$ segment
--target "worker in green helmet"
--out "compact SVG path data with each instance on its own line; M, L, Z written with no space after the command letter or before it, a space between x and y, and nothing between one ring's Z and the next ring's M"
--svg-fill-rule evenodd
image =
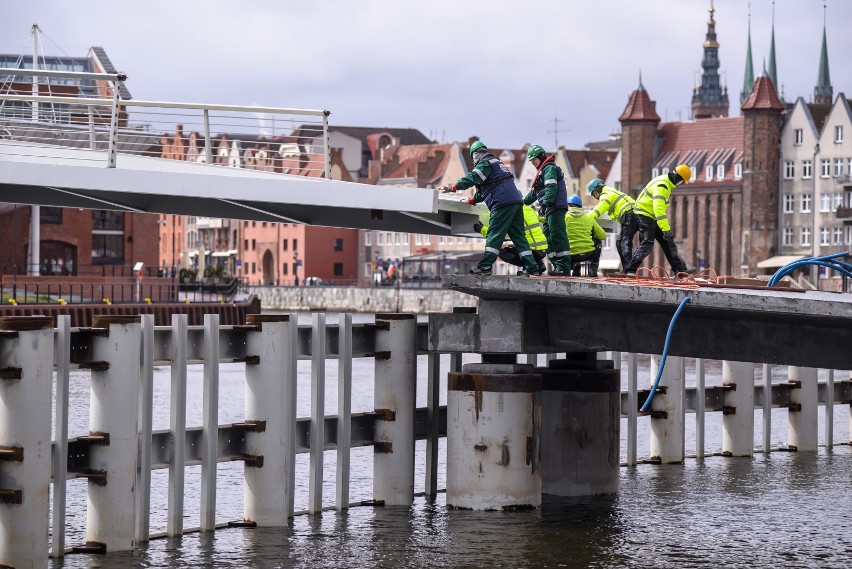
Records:
M597 205L589 214L594 220L604 215L619 223L620 231L616 239L616 248L620 257L623 271L629 264L632 258L634 237L639 229L639 223L635 211L635 201L628 195L610 186L606 186L603 180L599 178L595 178L586 185L589 195L600 201Z
M570 248L565 226L565 216L568 207L567 198L567 188L562 170L556 165L554 155L548 156L543 148L538 145L532 145L528 151L528 160L538 169L530 191L524 198L524 204L529 205L538 200L540 206L540 212L545 216L544 231L549 245L548 256L553 267L548 274L554 276L568 276L571 271L571 266Z
M572 275L576 277L581 276L581 263L588 261L589 265L587 276L596 278L602 249L602 244L606 237L606 232L598 223L594 217L585 213L582 206L582 199L577 195L571 195L568 199L568 210L566 214L566 227L571 249Z
M547 241L543 231L543 225L536 211L529 206L523 205L524 219L524 234L529 244L535 260L541 273L545 272L546 268L543 262L548 248ZM523 259L518 253L517 248L512 244L507 244L505 242L498 255L499 259L507 263L523 268L524 264ZM487 238L488 227L477 221L472 228L483 236L481 237Z
M475 269L469 272L475 275L491 275L493 263L497 260L505 235L509 236L523 262L524 269L518 272L519 276L541 275L524 233L523 199L515 184L513 175L504 164L491 153L483 142L477 140L470 146L470 154L475 164L474 169L451 186L445 186L439 189L444 193L460 191L475 186L478 191L466 201L472 205L481 202L485 202L490 212L485 251L483 258Z

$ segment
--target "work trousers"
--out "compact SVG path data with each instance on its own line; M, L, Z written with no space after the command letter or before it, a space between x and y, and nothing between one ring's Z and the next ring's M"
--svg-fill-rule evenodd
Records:
M538 272L538 265L534 259L524 232L525 225L522 204L507 205L491 211L486 238L486 244L484 256L477 266L481 269L490 269L498 257L505 237L507 233L523 262L523 266L527 272Z
M549 212L543 225L543 229L548 243L548 251L547 255L551 263L555 269L563 271L567 274L571 271L571 257L565 222L566 209L556 209Z
M655 220L643 215L637 215L639 226L640 242L631 259L630 263L624 270L630 272L635 272L641 264L644 259L651 253L655 241L660 244L664 254L671 267L672 271L676 273L686 271L687 267L683 260L679 257L678 250L673 238L667 239Z
M616 239L616 248L620 257L623 271L630 265L633 254L633 241L634 237L639 230L639 225L638 216L632 209L621 216L620 223L620 232Z
M524 262L522 258L518 253L517 249L512 245L501 248L499 255L499 259L507 263L520 267L524 267ZM546 256L546 250L532 250L532 253L540 271L546 271L546 267L543 261Z
M588 261L589 263L587 277L596 277L600 260L601 252L601 247L597 245L593 251L578 254L574 254L571 256L572 264L572 276L576 277L581 276L581 263Z

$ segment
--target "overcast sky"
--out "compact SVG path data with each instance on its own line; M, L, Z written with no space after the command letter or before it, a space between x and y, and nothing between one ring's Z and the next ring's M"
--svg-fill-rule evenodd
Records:
M468 2L457 0L330 0L298 1L147 0L134 2L81 0L3 0L0 27L0 53L30 52L30 26L40 24L46 54L85 55L89 46L102 46L118 69L128 74L127 87L136 99L329 109L332 125L412 127L439 141L464 140L475 134L494 147L520 147L526 142L554 146L554 118L558 116L558 142L575 149L619 130L618 117L641 77L663 120L688 119L693 84L699 80L710 0L553 0ZM776 55L779 82L787 99L814 96L823 27L823 0L776 0L775 5ZM773 0L714 0L722 74L728 85L732 116L739 114L739 93L743 84L749 4L755 72L759 75L769 52ZM852 0L826 0L830 70L834 93L852 94Z

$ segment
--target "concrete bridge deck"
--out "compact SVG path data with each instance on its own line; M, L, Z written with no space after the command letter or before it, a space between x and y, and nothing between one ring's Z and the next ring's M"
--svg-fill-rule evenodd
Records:
M430 321L430 350L493 353L533 353L565 351L618 351L655 354L662 353L668 326L679 303L688 294L691 298L678 319L669 350L669 355L833 369L852 369L852 295L817 291L804 292L790 289L749 289L713 287L679 288L607 280L451 275L443 279L443 287L480 297L479 313L433 315Z

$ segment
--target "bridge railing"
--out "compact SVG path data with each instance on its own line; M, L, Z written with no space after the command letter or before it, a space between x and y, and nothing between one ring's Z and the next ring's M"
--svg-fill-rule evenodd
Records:
M329 112L324 110L148 101L121 98L124 75L0 68L0 141L6 141L6 152L31 157L48 157L58 160L102 160L107 167L116 167L116 155L122 153L313 177L330 177L330 154L328 124ZM56 151L62 147L89 151L68 156Z
M349 507L350 449L357 447L373 447L373 503L410 506L414 495L415 440L425 440L425 495L438 493L439 438L446 434L446 408L440 405L441 382L448 371L461 371L463 354L450 354L448 366L442 366L442 354L427 351L429 328L410 314L377 314L375 323L353 324L351 314L338 314L338 324L327 323L325 313L313 313L310 325L298 325L298 315L253 315L243 326L219 326L218 315L207 315L203 326L188 326L186 315L172 315L172 326L154 327L153 315L112 317L96 321L93 328L71 329L68 316L60 316L55 330L51 318L16 318L0 320L0 442L0 521L7 530L0 541L0 564L46 563L48 551L48 489L53 483L51 553L119 551L161 535L174 536L235 525L284 526L298 511L294 509L296 454L309 454L308 513ZM702 428L696 430L697 456L704 456L704 416L711 411L723 418L723 454L734 456L753 454L754 409L763 409L764 432L768 433L768 409L783 408L789 410L790 443L784 450L815 450L818 407L822 402L826 417L825 446L834 445L833 416L835 406L850 403L850 381L835 381L833 371L821 385L815 369L791 368L787 384L772 384L770 369L764 373L764 385L755 386L754 364L724 362L721 386L705 387L703 362L696 361L696 388L686 390L683 358L670 357L650 414L649 462L680 462L684 459L685 414L693 411ZM244 515L240 521L216 519L218 462L244 462ZM245 363L245 420L220 424L219 377L221 363ZM65 549L67 479L87 478L86 545ZM627 464L637 464L637 409L646 394L638 390L637 355L628 355L625 371L628 388L622 395L621 415L627 422ZM69 399L71 370L91 370L88 433L69 438ZM364 413L352 413L353 357L374 360L374 410ZM168 468L167 528L163 533L151 533L151 472ZM153 431L154 373L156 366L170 366L169 429ZM185 527L185 468L201 464L200 527ZM188 368L194 364L203 366L202 425L187 426ZM297 417L297 361L310 361L310 416ZM329 416L324 408L328 360L337 360L337 411ZM324 472L324 451L337 452L335 475ZM323 481L334 478L334 504L324 502ZM527 363L544 365L557 354L527 354ZM417 384L425 385L426 407L415 408ZM417 356L426 356L426 377L418 377ZM621 363L621 353L604 355ZM51 407L56 437L51 437ZM55 405L51 406L51 387L55 387Z

